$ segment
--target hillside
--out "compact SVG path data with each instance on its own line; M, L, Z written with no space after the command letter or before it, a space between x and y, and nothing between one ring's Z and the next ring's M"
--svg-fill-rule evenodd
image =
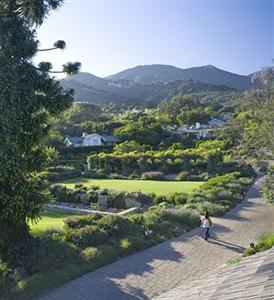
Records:
M181 69L173 66L156 64L154 65L149 65L139 66L125 70L116 74L106 77L106 79L115 80L129 80L134 82L146 84L162 81L162 82L180 80L190 79L200 81L208 84L219 85L225 85L231 88L236 89L241 91L247 89L251 87L251 81L249 76L240 75L229 72L219 69L214 66L210 65L198 67L194 67L185 69Z
M97 77L88 73L80 73L69 78L61 80L61 85L65 88L73 88L75 91L75 99L78 101L86 101L105 104L113 102L118 105L142 105L145 103L148 105L156 104L161 101L168 99L177 94L184 94L206 92L235 91L233 89L223 85L214 85L190 79L171 81L164 82L162 81L145 84L123 79L111 80Z

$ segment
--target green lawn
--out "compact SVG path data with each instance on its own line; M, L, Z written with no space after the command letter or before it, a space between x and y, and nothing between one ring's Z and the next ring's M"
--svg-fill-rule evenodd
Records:
M63 220L67 217L72 216L72 214L65 213L61 212L51 211L45 210L41 215L42 218L41 219L37 224L32 224L30 225L32 234L38 234L43 231L55 228L60 229L62 229L64 225L64 224Z
M58 184L62 184L69 188L74 188L74 185L80 183L88 187L95 185L100 186L100 188L107 188L119 191L126 191L131 192L140 191L144 193L154 193L158 195L165 195L169 194L173 192L184 192L188 193L199 187L204 182L182 181L162 181L140 180L130 180L108 179L96 179L80 178L77 178L58 182Z

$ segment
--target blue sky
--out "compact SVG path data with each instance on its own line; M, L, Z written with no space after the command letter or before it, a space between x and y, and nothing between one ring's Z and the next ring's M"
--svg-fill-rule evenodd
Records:
M82 70L100 76L106 76L137 65L152 64L169 64L184 68L211 64L223 69L240 74L248 74L272 63L273 53L273 0L222 0L200 1L192 0L186 1L180 0L158 1L117 0L95 1L67 0L61 9L51 15L38 31L38 37L41 43L41 47L47 47L52 45L55 40L62 39L66 41L68 47L63 51L57 51L39 54L35 61L51 61L56 69L60 69L61 65L68 61L82 61Z

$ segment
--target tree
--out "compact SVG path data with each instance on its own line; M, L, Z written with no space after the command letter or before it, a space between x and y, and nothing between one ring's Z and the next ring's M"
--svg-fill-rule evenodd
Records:
M177 119L178 123L182 125L184 124L193 125L197 123L195 122L198 122L202 124L208 124L206 123L210 120L211 116L209 112L203 109L191 109L193 110L181 112L177 117Z
M56 80L49 75L54 72L50 63L46 62L40 63L37 68L31 60L37 52L39 43L36 37L36 27L41 25L52 9L56 9L62 4L63 0L38 0L34 1L22 0L1 0L0 5L0 129L1 136L0 151L0 252L5 258L10 245L29 236L28 221L35 221L44 205L49 199L46 182L42 172L47 166L51 151L43 145L49 129L49 119L70 106L72 102L72 90L66 91L61 88ZM68 74L77 73L81 63L69 63L63 66L63 70ZM60 41L55 44L53 48L65 48L65 43Z

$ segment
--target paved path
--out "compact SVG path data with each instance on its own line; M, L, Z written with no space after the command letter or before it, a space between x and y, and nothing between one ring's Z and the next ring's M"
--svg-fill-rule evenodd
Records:
M265 233L274 231L274 207L261 198L253 186L244 201L222 218L214 218L214 239L207 243L200 236L202 230L198 228L171 240L125 258L105 267L76 279L62 286L39 298L41 300L118 300L150 299L184 282L202 278L216 271L230 258L239 255L250 242L255 240Z

